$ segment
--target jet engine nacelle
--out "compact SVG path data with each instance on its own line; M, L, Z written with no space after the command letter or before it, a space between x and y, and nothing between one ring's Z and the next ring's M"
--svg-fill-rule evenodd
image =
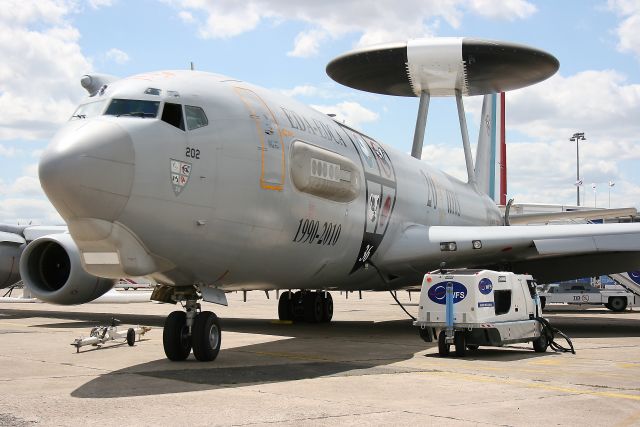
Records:
M87 303L101 296L113 287L116 282L112 279L107 279L94 276L86 272L82 265L79 249L69 234L56 234L41 237L33 241L25 248L20 261L20 273L25 284L31 291L33 296L50 303L69 305Z

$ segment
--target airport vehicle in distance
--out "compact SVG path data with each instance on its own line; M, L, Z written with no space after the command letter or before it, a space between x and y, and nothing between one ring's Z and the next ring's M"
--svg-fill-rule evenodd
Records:
M331 320L333 312L330 290L390 290L419 285L425 273L445 262L448 267L478 267L529 273L543 282L640 269L640 224L507 226L495 202L488 195L495 167L490 140L495 121L490 99L497 92L517 89L544 80L556 72L560 64L551 54L523 45L466 38L434 38L361 48L337 58L326 67L330 77L348 86L383 94L421 97L411 157L288 97L227 76L187 70L150 72L122 79L101 75L84 76L81 82L90 94L56 135L39 162L39 178L45 193L68 225L69 234L44 236L28 244L20 261L20 274L37 298L59 304L82 304L108 291L120 277L146 276L158 283L151 299L184 306L167 317L163 334L164 351L170 360L184 360L192 352L199 361L215 360L221 344L221 330L216 314L200 309L199 299L226 305L226 291L282 289L279 314L282 319L301 318L311 322ZM456 99L467 170L466 183L419 160L430 96L450 96ZM485 95L480 137L475 162L471 153L463 102L465 95Z
M623 311L629 306L633 305L635 301L635 295L625 290L609 289L605 289L597 288L590 284L586 283L578 283L567 282L561 283L543 285L539 293L543 309L547 304L562 303L573 305L603 305L610 310L617 312Z

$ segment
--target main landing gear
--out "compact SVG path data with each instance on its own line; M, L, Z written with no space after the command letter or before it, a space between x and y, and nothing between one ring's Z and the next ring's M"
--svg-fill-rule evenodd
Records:
M185 301L184 305L186 312L176 311L170 313L165 322L163 334L163 344L166 357L173 361L181 361L187 359L192 349L196 359L200 361L213 361L219 353L221 342L221 330L217 316L212 311L201 311L200 306L196 299L190 299Z
M279 320L290 321L304 321L309 323L330 322L333 315L333 300L330 292L318 291L296 291L298 292L285 291L280 295L278 307Z

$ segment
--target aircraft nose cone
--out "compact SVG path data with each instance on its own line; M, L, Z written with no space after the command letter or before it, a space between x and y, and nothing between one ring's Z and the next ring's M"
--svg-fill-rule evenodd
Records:
M131 193L135 164L133 143L129 134L119 125L106 121L89 121L78 127L68 128L59 132L43 155L39 165L39 174L41 185L47 196L65 220L76 218L96 218L111 221L115 220L125 206Z

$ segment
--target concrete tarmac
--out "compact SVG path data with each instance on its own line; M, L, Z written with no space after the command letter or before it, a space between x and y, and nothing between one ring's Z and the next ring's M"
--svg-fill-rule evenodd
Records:
M39 425L163 425L281 425L288 426L311 425L507 425L511 426L586 425L628 426L640 424L640 311L611 312L605 308L548 310L544 315L572 338L577 354L535 353L526 343L505 348L481 348L464 358L439 358L436 346L422 342L410 321L388 294L365 293L362 301L353 292L347 300L334 292L335 314L332 324L290 324L278 322L275 294L268 301L263 293L253 292L243 304L241 294L230 294L229 308L203 303L203 310L213 310L222 318L222 350L215 362L199 363L191 356L186 362L169 362L162 349L163 318L176 307L150 303L122 304L88 304L71 308L39 303L0 303L0 425L24 426ZM122 320L122 325L151 325L153 329L136 345L108 344L100 348L86 347L79 354L69 343L81 336L88 336L91 326L108 323L112 315ZM406 293L398 293L403 302L409 302ZM417 312L415 304L407 309Z

